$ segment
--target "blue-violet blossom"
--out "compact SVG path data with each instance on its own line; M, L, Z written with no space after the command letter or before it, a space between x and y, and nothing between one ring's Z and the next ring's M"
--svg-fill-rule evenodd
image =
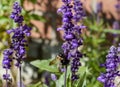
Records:
M120 0L117 0L117 4L115 5L117 13L120 14Z
M13 50L9 49L5 49L7 50L4 50L3 54L4 56L2 64L3 68L7 71L5 72L7 73L3 74L3 78L6 80L10 80L10 74L8 73L8 69L12 68L11 67L12 58Z
M120 63L120 56L118 54L120 51L120 47L117 48L118 47L112 46L111 46L107 56L106 57L106 62L103 64L101 65L104 66L106 68L106 72L105 73L101 73L101 74L98 78L98 80L104 84L104 87L116 87L114 81L116 76L120 76L118 69L118 67ZM120 46L120 44L118 45Z
M27 38L25 38L30 36L30 31L31 29L28 25L24 24L23 23L24 20L22 15L21 14L22 9L19 4L18 2L15 2L13 6L13 10L10 16L11 20L12 18L14 22L18 24L18 27L16 28L12 28L14 29L7 30L8 35L9 34L13 33L12 36L11 44L9 49L5 50L3 54L4 54L3 64L3 68L8 69L10 69L11 65L11 61L14 59L16 60L16 64L15 64L18 68L20 67L22 62L25 57L26 51L25 49L27 45ZM4 78L8 78L10 76L6 74L5 76L4 74ZM12 55L13 53L14 51L14 55Z
M78 47L82 45L83 43L83 41L80 35L81 34L81 30L85 28L86 28L81 22L84 16L85 16L85 12L83 10L82 4L80 0L73 0L73 3L72 0L62 0L63 4L64 3L61 7L61 8L58 9L58 13L62 13L62 20L63 24L62 27L61 27L56 30L63 30L64 32L63 38L65 41L62 46L62 48L67 59L67 60L71 60L71 69L72 73L71 80L73 81L78 79L77 71L78 71L80 64L81 66L80 59L82 57L82 53L78 50Z

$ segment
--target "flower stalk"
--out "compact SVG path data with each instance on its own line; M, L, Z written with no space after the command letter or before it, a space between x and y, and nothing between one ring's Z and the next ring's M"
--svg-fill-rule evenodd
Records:
M65 71L64 82L64 87L66 87L67 79L67 65L65 65Z

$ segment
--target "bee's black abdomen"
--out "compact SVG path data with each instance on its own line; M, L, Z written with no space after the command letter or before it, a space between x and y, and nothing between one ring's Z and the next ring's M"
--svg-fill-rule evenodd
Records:
M60 53L59 56L63 59L61 61L62 65L68 65L69 64L69 60L67 59L66 55L63 54L65 53Z
M69 64L69 60L61 60L62 65L68 65Z

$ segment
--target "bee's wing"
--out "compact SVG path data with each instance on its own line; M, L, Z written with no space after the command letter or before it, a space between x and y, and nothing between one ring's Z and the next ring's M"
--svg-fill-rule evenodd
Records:
M56 64L57 59L56 58L54 59L51 61L50 61L49 65L53 65Z
M57 56L51 61L50 61L49 65L53 65L56 64L61 61L61 57Z

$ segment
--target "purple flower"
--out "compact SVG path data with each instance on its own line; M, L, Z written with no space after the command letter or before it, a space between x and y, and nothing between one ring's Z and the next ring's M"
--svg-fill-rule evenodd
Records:
M8 69L10 69L11 65L12 57L11 57L13 53L14 52L10 49L6 49L5 51L4 49L3 55L4 53L3 63L2 61L3 67L3 68Z
M8 73L4 74L3 75L3 79L6 80L10 80L10 74L6 74Z
M83 40L82 39L80 36L81 32L82 29L87 28L81 23L82 24L77 23L82 20L85 15L85 14L83 10L82 4L80 0L74 0L73 2L70 0L62 0L64 4L63 4L61 8L59 8L57 12L60 13L62 13L62 18L63 16L62 20L63 24L60 29L59 27L57 30L63 30L64 32L63 38L65 41L62 46L62 48L64 52L64 53L66 56L66 60L71 60L71 69L72 73L71 80L73 80L73 81L77 79L78 79L78 75L75 73L78 71L80 64L81 66L80 59L82 56L81 52L78 51L78 47L82 45Z
M18 67L20 67L22 62L26 56L25 53L26 55L26 49L25 51L27 44L27 39L26 37L30 36L30 31L31 29L28 25L24 24L23 23L24 19L23 21L23 16L21 14L22 9L18 2L15 2L13 5L13 11L10 16L10 18L14 20L14 22L18 24L18 27L10 29L11 30L7 30L7 33L10 34L12 33L12 37L10 47L9 49L5 50L3 54L4 54L4 58L2 64L3 62L3 69L4 67L7 71L9 68L10 70L12 60L14 59L16 60L16 64L14 64ZM5 73L3 76L3 78L7 79L8 78L10 77L8 73L7 72L6 70L6 75ZM14 56L12 55L13 53L14 51Z
M23 16L21 15L20 14L22 10L22 9L19 4L18 2L15 2L13 6L13 11L10 16L10 18L14 20L14 22L18 23L22 23L23 21Z
M102 11L102 6L103 8L102 3L103 2L98 2L96 7L97 13L98 13Z
M51 78L54 82L55 80L56 82L57 78L55 74L51 74Z
M113 29L120 29L120 26L118 21L114 21L113 24Z
M109 51L107 56L106 57L106 62L102 65L106 68L106 72L105 73L101 73L101 74L98 78L98 80L104 84L104 87L116 87L114 83L114 80L116 76L119 76L119 71L117 70L118 66L120 63L120 58L118 54L119 47L117 48L113 46L112 45Z
M114 30L118 29L117 30L120 29L119 21L114 21L113 23L113 27L112 25L113 29L116 29ZM114 36L113 43L114 44L118 43L117 42L117 39L119 35L120 34L117 34L113 33L113 38Z
M30 36L30 32L31 28L26 25L21 25L23 26L20 26L12 31L13 34L12 39L11 45L11 49L13 49L15 53L15 59L17 60L17 64L16 64L19 68L20 63L19 65L20 61L22 61L25 57L26 52L25 48L27 45L27 41L26 36Z
M8 71L11 67L12 58L13 50L9 49L6 49L6 51L5 49L3 53L4 57L2 63L3 68L6 69L6 74L3 75L3 77L5 80L9 80L10 78L10 74L9 76Z
M74 0L74 5L73 10L74 8L74 13L75 13L73 17L76 22L80 21L80 19L81 21L84 16L85 18L85 12L84 12L82 4L80 0Z
M21 60L22 62L25 57L26 52L25 48L27 45L27 41L26 37L30 36L30 32L31 28L25 24L23 24L23 16L21 14L22 9L18 2L15 2L13 6L13 12L11 14L10 18L12 18L16 24L17 23L18 23L18 27L7 31L8 35L9 34L13 33L11 44L11 47L10 48L14 50L15 56L15 58L17 62L15 65L18 67L21 65Z
M117 13L119 14L120 12L120 0L117 0L117 4L115 5Z

